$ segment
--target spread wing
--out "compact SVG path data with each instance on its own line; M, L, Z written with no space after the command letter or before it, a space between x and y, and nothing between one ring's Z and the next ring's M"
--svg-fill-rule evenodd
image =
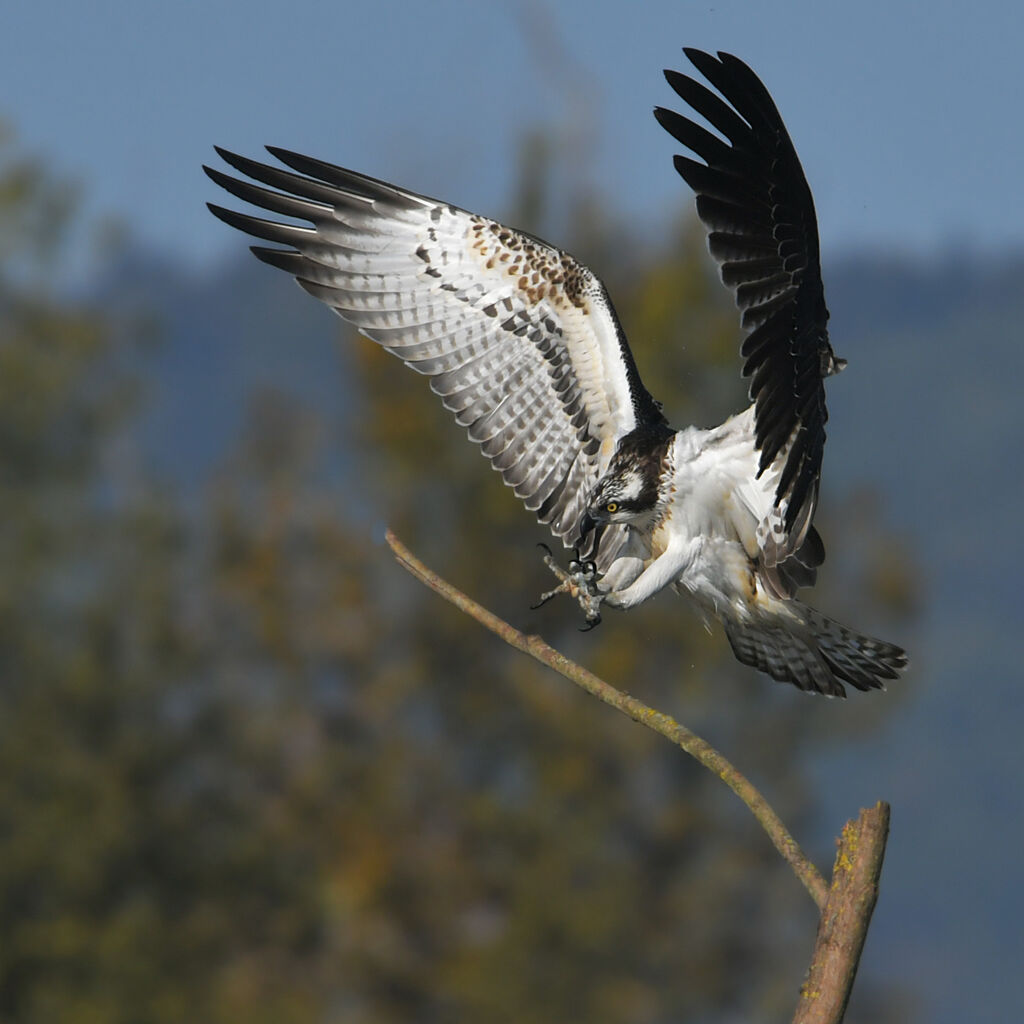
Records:
M792 549L806 536L816 504L827 420L823 379L846 365L834 355L826 332L828 318L820 272L817 224L812 196L795 150L768 90L746 64L726 52L714 56L689 47L683 52L726 102L702 84L676 71L664 72L675 92L721 134L721 138L678 113L660 108L654 112L661 125L705 163L677 155L674 166L696 194L697 213L709 231L709 247L742 312L742 325L750 331L742 344L743 376L750 378L750 396L755 405L756 446L759 451L759 475L785 456L774 498Z
M579 524L591 489L607 467L618 439L643 423L663 422L659 407L644 388L604 286L584 265L540 240L487 219L348 170L270 146L268 151L291 170L270 166L217 149L224 161L260 186L205 167L212 180L237 197L271 213L307 222L300 225L244 215L211 205L211 212L239 230L289 248L252 248L259 259L294 275L301 286L413 369L429 377L430 385L522 501L570 547L580 542Z

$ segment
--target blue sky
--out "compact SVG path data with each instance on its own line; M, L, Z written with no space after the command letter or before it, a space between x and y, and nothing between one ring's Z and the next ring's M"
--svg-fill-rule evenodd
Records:
M487 4L465 0L349 2L94 2L39 0L7 5L0 23L0 116L11 120L24 145L82 182L91 212L119 215L145 240L198 263L221 259L238 243L202 207L215 191L198 170L214 142L252 154L266 141L305 151L484 212L500 214L508 198L521 133L539 122L577 134L581 173L652 230L690 197L669 163L675 146L651 118L651 107L674 98L659 72L682 64L681 45L730 50L748 61L768 83L790 127L815 192L826 254L872 244L917 254L964 245L984 250L1024 241L1021 177L1024 143L1017 107L1024 92L1024 7L997 0L972 2L739 3L732 0L629 3L525 0Z

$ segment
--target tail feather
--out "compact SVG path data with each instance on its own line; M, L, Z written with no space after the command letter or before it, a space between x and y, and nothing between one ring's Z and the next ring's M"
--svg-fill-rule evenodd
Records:
M907 665L907 656L900 647L863 635L797 602L788 605L799 616L792 619L776 618L744 621L729 620L724 623L731 646L738 660L766 672L776 680L790 682L804 690L842 697L846 694L844 682L861 691L884 688L885 681L898 678Z

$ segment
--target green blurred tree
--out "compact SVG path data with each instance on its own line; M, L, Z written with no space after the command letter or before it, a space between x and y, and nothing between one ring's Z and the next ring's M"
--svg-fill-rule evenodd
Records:
M0 149L0 496L6 513L0 567L0 1020L337 1022L723 1020L788 1013L812 941L814 909L755 825L719 784L664 743L542 673L405 578L369 540L367 517L385 515L417 551L481 600L654 703L702 728L756 777L795 828L812 807L798 759L818 720L807 702L734 664L721 635L709 636L670 595L581 636L572 606L526 607L551 582L532 545L546 535L487 468L418 377L364 341L343 337L364 401L352 436L357 468L338 482L325 467L333 437L297 400L275 393L256 398L245 436L212 491L191 511L123 466L133 407L131 332L47 288L69 207L59 183ZM674 419L715 420L743 403L735 371L736 319L708 271L699 233L683 224L663 254L623 245L603 205L580 196L586 230L575 249L608 279L647 379L682 381ZM543 212L546 171L541 160L524 168L523 194ZM52 239L26 259L44 226Z

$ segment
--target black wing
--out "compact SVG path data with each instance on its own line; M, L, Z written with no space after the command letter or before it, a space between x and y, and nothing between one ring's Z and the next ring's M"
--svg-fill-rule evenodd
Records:
M715 56L687 47L683 52L727 102L694 79L669 69L664 75L679 96L725 138L720 138L682 115L659 107L654 113L661 125L705 163L676 155L675 168L695 192L698 215L708 229L710 251L720 265L723 282L733 290L748 335L742 344L743 375L750 379L750 398L755 404L756 446L760 452L759 476L781 455L786 455L774 501L784 516L786 533L805 534L816 504L827 418L823 379L846 365L834 355L827 334L828 315L821 280L817 224L812 196L795 150L776 107L763 83L743 61L724 52Z

